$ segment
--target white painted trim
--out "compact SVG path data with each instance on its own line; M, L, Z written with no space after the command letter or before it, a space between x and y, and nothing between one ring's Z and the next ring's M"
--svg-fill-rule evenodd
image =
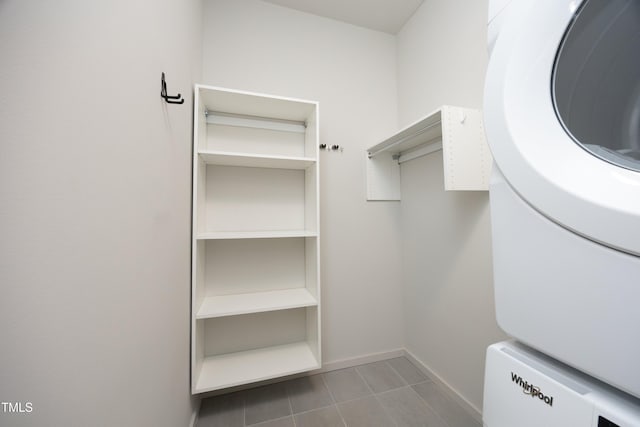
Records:
M385 352L375 353L363 356L335 361L323 364L323 365L320 369L310 372L310 374L315 374L333 371L352 367L364 364L381 361L403 356L407 353L405 349L397 349Z
M406 357L417 367L434 382L438 384L443 390L471 416L482 425L482 411L474 405L441 377L430 368L422 362L408 350L404 348L403 355Z

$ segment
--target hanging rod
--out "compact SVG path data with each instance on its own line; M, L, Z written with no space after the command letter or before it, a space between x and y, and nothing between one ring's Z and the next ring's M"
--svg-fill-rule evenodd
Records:
M238 115L226 113L216 112L205 110L206 122L210 124L262 129L286 132L301 133L306 133L306 125L304 122L276 119L259 117L255 116Z
M443 149L443 145L441 140L437 138L437 142L429 141L425 142L425 144L417 147L405 153L404 152L400 154L394 156L394 160L397 160L399 164L439 151Z

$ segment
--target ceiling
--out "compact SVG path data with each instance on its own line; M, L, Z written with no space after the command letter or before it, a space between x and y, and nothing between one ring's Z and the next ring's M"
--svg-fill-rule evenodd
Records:
M325 17L367 28L392 34L396 34L403 26L424 0L262 0L267 2L308 13Z

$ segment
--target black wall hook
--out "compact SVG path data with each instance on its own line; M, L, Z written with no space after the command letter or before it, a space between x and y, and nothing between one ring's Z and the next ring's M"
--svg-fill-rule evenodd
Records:
M181 94L179 93L175 96L171 96L167 94L167 91L165 77L164 71L162 74L161 81L161 97L164 98L167 103L174 104L183 104L185 99L181 99Z

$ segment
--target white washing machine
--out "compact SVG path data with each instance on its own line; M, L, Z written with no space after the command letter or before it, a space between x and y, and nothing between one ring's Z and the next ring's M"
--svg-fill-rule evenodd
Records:
M496 166L490 189L497 322L507 333L531 347L619 389L637 400L640 394L640 0L490 0L489 43L491 52L485 87L485 128Z

